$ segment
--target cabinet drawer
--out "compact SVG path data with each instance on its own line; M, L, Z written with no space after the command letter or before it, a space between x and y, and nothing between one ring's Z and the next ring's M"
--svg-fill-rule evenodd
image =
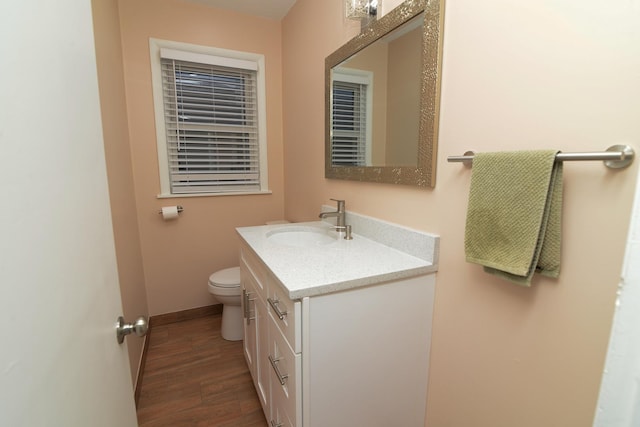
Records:
M268 356L271 367L271 382L272 416L274 420L287 425L287 421L296 426L301 425L301 373L301 354L297 354L292 351L281 332L274 322L278 319L271 318L269 324L269 347Z
M271 418L269 421L269 426L277 427L298 427L302 424L298 421L287 412L287 399L284 393L276 389L271 395Z
M260 259L249 249L243 246L241 249L241 254L240 258L241 264L241 270L245 269L249 271L253 276L255 283L256 290L263 300L266 300L267 294L267 286L268 274L266 268Z
M270 276L268 291L267 305L275 323L282 333L292 349L296 353L301 353L301 305L300 301L294 301L290 300L274 277Z

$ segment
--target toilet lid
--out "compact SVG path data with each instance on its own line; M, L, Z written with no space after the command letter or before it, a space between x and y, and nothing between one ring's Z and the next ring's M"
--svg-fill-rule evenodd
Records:
M233 267L218 271L210 275L209 279L209 283L214 286L225 287L225 288L238 287L240 286L240 267Z

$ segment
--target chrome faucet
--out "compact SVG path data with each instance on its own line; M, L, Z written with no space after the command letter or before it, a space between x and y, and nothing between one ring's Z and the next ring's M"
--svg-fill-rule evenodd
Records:
M337 210L333 212L322 212L319 214L319 218L336 217L336 226L332 228L334 228L338 231L344 231L345 233L344 239L349 240L353 240L351 229L351 225L345 225L345 200L329 199L337 202Z
M331 212L322 212L319 214L319 218L336 217L336 227L345 227L345 200L329 199L337 202L337 211Z

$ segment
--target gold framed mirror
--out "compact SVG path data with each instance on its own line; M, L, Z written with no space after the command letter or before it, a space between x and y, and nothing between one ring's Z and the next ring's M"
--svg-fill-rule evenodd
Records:
M407 0L386 15L371 24L362 32L325 59L325 177L329 178L431 187L435 186L440 90L443 16L444 0Z

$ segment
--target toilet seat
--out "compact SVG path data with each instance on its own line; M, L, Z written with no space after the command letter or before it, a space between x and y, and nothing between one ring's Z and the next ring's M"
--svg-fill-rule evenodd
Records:
M225 269L221 270L214 273L209 276L209 285L220 288L240 288L240 267L232 267Z

